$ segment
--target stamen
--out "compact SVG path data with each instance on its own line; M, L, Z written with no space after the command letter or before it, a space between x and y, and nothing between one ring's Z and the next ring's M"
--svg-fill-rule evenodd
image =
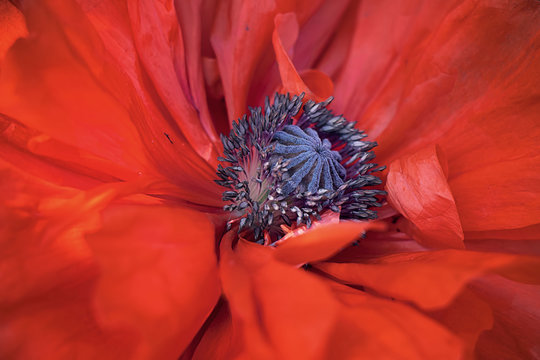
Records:
M380 179L370 174L385 168L369 162L375 155L370 151L377 143L362 140L366 135L354 127L355 123L349 122L341 116L335 116L327 107L332 98L318 104L309 100L302 106L303 94L291 98L287 95L275 94L273 105L266 97L264 111L260 108L250 109L250 114L234 122L229 136L221 136L225 155L217 160L230 163L228 167L218 166L216 183L229 189L223 193L223 200L232 203L224 206L225 211L231 211L231 223L238 220L238 232L248 239L262 243L274 242L283 235L283 226L292 227L304 224L309 227L325 211L339 212L341 219L375 219L377 213L370 208L380 206L380 196L385 195L384 191L365 188L382 183ZM301 106L303 112L298 116Z

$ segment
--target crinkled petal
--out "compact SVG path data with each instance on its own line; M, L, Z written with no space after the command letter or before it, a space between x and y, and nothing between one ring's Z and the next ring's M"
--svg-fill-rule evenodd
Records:
M349 0L324 0L316 11L299 30L298 39L294 45L293 62L299 70L309 69L314 67L319 57L327 54L325 53L331 51L328 47L329 41L341 24L345 15L348 5L352 2Z
M358 46L358 54L372 55L376 66L387 63L392 64L380 72L366 70L368 75L372 74L367 83L377 88L372 99L364 109L345 111L345 115L357 118L364 129L379 142L378 159L396 158L413 149L421 148L444 137L458 143L461 138L453 137L449 130L471 120L476 113L485 113L493 111L509 114L515 111L521 113L519 123L530 123L537 112L531 105L537 103L538 89L534 86L540 75L536 64L540 55L538 23L540 19L537 3L516 1L502 2L468 0L461 2L453 1L442 4L426 1L414 1L401 3L396 7L392 1L383 4L364 4L386 14L381 16L364 16L365 21L377 21L382 18L393 23L388 26L383 22L370 31L392 32L398 41L381 41L378 35L368 36L358 28L358 35L364 39L382 44L386 56L380 57ZM354 97L349 96L351 106L364 106L355 104L359 91L353 92ZM353 72L344 71L342 75L344 81L353 76ZM340 99L339 85L336 85L336 98ZM493 29L506 36L493 36Z
M178 186L191 189L199 193L210 194L214 201L203 200L208 205L218 206L220 189L212 180L215 176L215 157L211 157L209 162L202 158L203 148L194 148L186 136L194 137L195 133L184 134L176 121L198 122L198 116L180 119L172 117L139 61L127 8L118 2L91 3L81 0L78 4L72 1L58 2L31 2L24 6L25 17L36 37L19 42L20 46L32 54L23 54L14 47L10 53L14 53L13 67L23 67L28 56L30 62L43 59L30 73L10 71L3 84L9 100L5 104L10 110L7 114L23 124L54 139L103 157L111 163L109 167L118 166L133 177L152 176L157 172ZM32 91L32 102L26 91L24 97L18 92L13 92L13 81L17 82L22 73L28 81L21 84ZM128 157L132 162L125 164L118 156ZM118 171L113 176L124 179L126 175ZM36 101L36 99L58 99L57 103L50 101ZM63 91L60 85L64 84L72 91ZM48 81L31 81L30 76ZM69 107L69 112L58 113L64 107ZM197 203L197 198L191 197L188 201ZM79 162L87 164L83 157ZM54 117L54 123L47 120Z
M447 1L443 3L418 0L396 2L391 0L384 0L375 2L364 2L351 10L351 15L355 16L353 28L349 30L353 37L340 75L336 82L336 107L349 118L362 119L361 124L370 136L377 137L382 130L386 128L394 118L403 88L409 84L406 74L412 60L423 56L427 39L437 28L450 10L454 7L457 1ZM363 116L370 101L380 105L368 116ZM398 131L395 135L403 140L403 135ZM389 146L379 141L380 146ZM399 89L394 91L391 85Z
M445 160L437 149L433 147L414 154L405 158L401 158L391 163L387 179L386 188L390 204L413 224L412 236L423 245L430 247L442 247L463 248L463 232L455 201L446 179L444 168L446 167Z
M203 360L209 359L224 360L236 358L240 354L241 344L235 343L240 337L238 334L238 328L233 327L230 310L227 303L222 300L217 306L210 318L207 321L208 323L198 343L194 344L192 349L183 354L182 360L186 359Z
M36 3L26 14L27 23L34 36L17 41L4 59L0 76L0 112L20 121L26 126L48 135L64 143L84 150L109 162L111 170L117 167L123 170L123 174L129 173L131 178L136 177L138 171L145 171L147 166L140 140L127 112L111 95L104 91L87 70L73 55L71 50L64 40L60 25L38 11L47 12ZM79 161L84 164L84 158Z
M174 3L170 2L166 4L152 1L140 0L127 3L128 11L133 33L135 45L142 63L159 96L191 146L207 161L213 162L217 156L217 152L214 146L218 143L218 138L207 117L200 119L198 110L190 103L191 93L188 76L186 72L186 58L183 32L187 31L195 33L196 28L180 28ZM195 53L190 55L190 59L201 54Z
M500 273L510 278L520 281L537 283L540 279L540 274L537 270L540 262L540 258L492 253L485 253L456 250L438 250L385 256L365 263L322 263L315 266L344 283L363 286L370 288L381 294L403 300L412 302L425 309L432 310L441 308L448 305L463 289L466 284L485 273L492 272Z

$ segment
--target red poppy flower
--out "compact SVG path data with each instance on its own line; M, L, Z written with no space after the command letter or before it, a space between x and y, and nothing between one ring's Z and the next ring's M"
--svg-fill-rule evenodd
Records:
M539 160L540 4L536 1L307 1L48 1L0 2L0 220L0 356L7 359L60 358L208 359L441 358L539 358L538 337L540 330L540 229ZM219 160L228 153L220 139L250 107L264 106L264 97L277 93L305 94L306 108L333 96L335 102L317 105L343 115L377 142L377 163L389 165L380 175L383 184L365 196L379 195L383 185L389 202L378 209L379 222L360 222L343 206L322 211L320 220L308 213L309 226L281 226L260 245L254 231L269 229L244 223L251 235L238 237L238 214L223 211L222 187L215 183ZM313 138L335 181L348 181L349 173L340 175L342 147ZM308 184L293 181L289 187L313 186L313 172Z

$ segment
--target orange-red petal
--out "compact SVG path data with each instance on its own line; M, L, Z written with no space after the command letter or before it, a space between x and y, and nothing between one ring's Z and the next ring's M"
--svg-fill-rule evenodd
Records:
M0 65L3 57L8 50L18 38L23 37L28 35L28 31L25 24L23 15L21 13L9 0L1 0L0 3Z
M494 322L492 309L490 305L469 289L465 289L453 302L446 307L439 310L428 312L429 316L435 319L462 339L466 352L465 359L474 359L475 348L479 337L483 331L491 329Z
M274 260L271 255L271 250L255 244L246 243L242 239L234 251L230 248L231 243L228 237L222 244L221 270L224 293L230 305L233 322L241 331L241 342L248 358L321 359L329 333L333 326L338 305L328 288L314 277L297 269Z
M129 115L112 96L104 91L87 70L73 55L71 50L65 41L60 25L39 12L45 10L39 5L34 5L26 15L30 31L36 34L31 38L21 39L12 47L3 62L0 77L0 111L20 121L29 127L52 137L64 143L84 150L111 163L110 168L118 167L133 177L137 177L137 171L146 171L146 161L137 131L131 122Z
M365 358L372 359L460 359L463 352L462 342L448 330L428 317L410 307L400 303L383 299L379 299L352 288L331 282L334 293L344 304L340 313L340 320L332 335L326 358L353 359Z
M314 89L309 88L297 71L287 51L286 41L296 40L298 33L298 24L294 13L289 13L285 14L278 14L274 19L275 27L272 37L272 41L281 78L282 86L281 92L285 92L293 94L305 93L305 100L323 101L333 93L333 85L331 80L321 72L313 70L304 74L309 82L313 85ZM315 88L319 92L314 92Z
M40 179L31 177L2 164L0 180L0 243L2 250L0 254L0 291L3 295L0 304L0 358L80 358L85 359L98 358L111 359L131 355L136 339L130 334L118 329L105 328L96 318L91 300L94 295L95 284L98 274L92 255L83 238L83 234L99 227L99 211L118 195L118 189L108 187L85 193L77 190L55 186Z
M399 159L390 164L386 187L390 204L413 224L412 236L423 245L430 247L442 247L463 248L463 232L457 208L451 191L446 179L445 168L445 160L434 146L407 157Z
M364 286L384 295L406 301L410 301L425 309L438 309L448 305L462 290L464 286L472 280L488 272L497 272L513 279L528 282L539 282L540 274L537 270L540 258L524 257L512 255L455 250L439 250L392 255L372 260L366 263L323 263L315 265L320 269L345 283Z
M473 291L493 308L494 316L494 325L492 329L481 334L476 349L476 356L480 359L487 359L500 358L516 360L521 359L536 359L540 353L540 347L538 343L538 335L540 331L540 286L520 284L497 276L488 276L474 283Z
M204 215L184 209L159 206L118 205L107 208L103 213L103 226L99 231L86 237L98 265L101 276L97 284L95 302L98 319L107 326L122 329L135 335L140 341L135 354L135 358L176 358L183 352L211 312L220 294L215 253L213 226Z
M291 265L299 265L310 262L320 261L330 257L338 252L351 243L356 240L364 233L369 230L376 230L380 231L384 229L384 225L380 223L375 223L348 221L337 222L339 223L317 224L309 229L303 228L292 231L275 244L277 249L273 252L276 259Z

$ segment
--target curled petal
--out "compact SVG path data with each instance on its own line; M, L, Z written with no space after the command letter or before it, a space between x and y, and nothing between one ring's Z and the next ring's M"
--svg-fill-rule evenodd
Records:
M285 39L289 39L293 33L292 37L296 38L298 31L298 25L296 17L292 12L285 14L278 14L275 18L275 29L272 36L272 40L281 78L283 85L283 92L288 92L294 94L306 93L305 99L311 99L318 102L325 100L321 95L327 95L332 93L333 87L331 80L319 71L314 71L307 73L308 79L320 93L314 93L306 84L297 71L289 55L288 55L282 39L282 34L288 34Z
M422 244L429 247L441 247L464 248L463 241L464 236L455 202L446 179L444 168L446 164L439 149L433 148L427 148L408 157L394 161L390 166L386 187L388 194L388 199L392 206L410 221L413 225L412 234L415 239Z

